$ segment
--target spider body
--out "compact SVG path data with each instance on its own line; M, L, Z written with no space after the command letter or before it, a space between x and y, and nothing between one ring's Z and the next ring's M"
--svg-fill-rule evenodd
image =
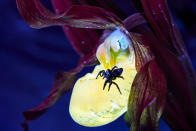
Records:
M114 66L111 70L109 69L105 70L107 71L104 70L100 71L97 76L96 79L100 76L104 78L103 79L105 78L105 82L103 88L104 91L106 85L107 85L108 82L109 84L109 86L108 91L109 91L112 84L116 85L117 89L119 90L120 94L122 94L118 85L118 84L113 81L114 80L117 78L121 78L124 79L121 75L123 71L123 68L119 68L116 66Z

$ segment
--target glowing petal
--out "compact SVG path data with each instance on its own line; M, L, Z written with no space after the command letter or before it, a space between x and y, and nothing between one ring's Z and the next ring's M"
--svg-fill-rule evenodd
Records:
M104 125L116 119L124 113L127 109L128 98L130 91L132 82L135 76L136 72L136 70L129 66L124 63L123 62L123 67L124 71L123 71L122 75L125 79L124 80L119 78L118 77L115 81L119 86L120 89L122 93L122 96L119 92L115 85L112 85L110 90L108 93L108 84L105 89L106 90L103 90L103 86L105 81L105 79L103 80L100 76L97 80L96 77L97 75L100 70L105 70L103 66L104 65L97 65L95 69L92 74L90 73L87 74L76 82L76 83L73 90L71 99L70 104L70 113L73 119L78 123L82 125L91 127ZM121 67L117 65L119 68Z
M71 99L70 104L70 113L73 119L78 123L82 125L92 127L104 125L113 121L123 114L127 109L128 99L131 88L132 83L134 78L136 74L135 63L135 58L131 44L131 43L127 36L119 30L116 30L108 36L105 40L99 47L97 51L97 57L101 64L96 66L93 72L87 74L83 77L78 80L75 85L73 90ZM119 68L123 68L122 77L123 75L124 79L118 78L114 80L118 85L122 93L122 96L119 92L117 88L113 83L110 90L108 93L108 89L109 83L103 91L103 87L105 80L100 77L96 78L97 74L102 70L111 69L115 64Z

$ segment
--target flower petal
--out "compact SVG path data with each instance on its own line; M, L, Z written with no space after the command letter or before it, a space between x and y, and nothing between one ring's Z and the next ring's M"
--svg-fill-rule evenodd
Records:
M28 129L27 123L32 120L34 120L38 118L46 112L50 107L54 105L63 94L67 92L74 87L73 86L73 85L75 81L76 75L77 73L72 71L70 72L64 72L58 73L56 74L54 83L53 87L50 92L48 97L38 106L32 109L28 110L24 112L23 113L23 114L25 118L25 122L22 124L25 130L29 130Z
M163 71L167 79L168 92L167 97L168 97L165 109L163 116L170 126L175 129L178 130L183 129L181 128L188 129L195 128L195 124L196 118L195 113L196 107L194 106L196 94L195 81L195 75L193 70L190 64L191 64L189 58L184 55L178 56L177 56L165 47L162 42L158 40L148 31L144 34L146 40L150 45L152 50L155 55L157 62Z
M132 41L135 52L136 60L136 68L138 72L142 66L143 67L145 64L153 59L154 59L154 55L152 53L150 48L149 43L148 44L146 40L145 40L143 35L135 33L130 33L130 36L129 34L131 41Z
M100 38L102 34L102 30L83 29L73 28L72 27L64 26L64 30L66 34L72 45L76 51L76 52L82 56L88 55L93 52L95 53L96 52L96 49L99 44L99 38ZM126 16L124 12L111 0L106 0L108 1L102 0L80 0L74 1L76 0L52 0L53 2L54 7L57 14L60 14L69 10L71 6L76 5L87 5L99 7L114 13L115 14L122 20L126 18ZM95 52L94 51L95 49Z
M55 25L68 25L73 27L82 28L92 28L101 29L114 28L120 26L122 26L122 23L120 19L110 12L107 11L103 9L97 7L85 6L73 6L66 12L60 15L56 15L47 9L41 4L39 0L17 0L17 5L20 12L23 17L27 23L31 26L35 28L40 28Z
M141 12L144 12L155 34L160 40L164 42L164 43L167 47L169 49L177 54L187 53L186 52L186 50L185 50L183 41L178 29L177 29L176 25L171 16L170 12L169 12L166 0L142 0L140 1L136 0L132 0L135 4L136 8Z
M122 20L123 20L127 17L127 13L126 15L123 10L120 8L119 7L113 0L106 0L108 1L102 0L92 0L94 1L90 0L52 0L53 4L55 8L56 13L59 14L60 14L67 11L71 6L76 5L86 5L99 7L114 13L117 16Z
M132 29L140 25L147 23L147 22L146 18L145 18L143 13L136 13L126 18L123 22L125 26L126 29L130 31Z
M66 12L66 15L71 17L71 18L69 22L71 23L67 24L74 27L83 28L88 28L99 29L103 29L114 28L119 27L123 25L121 20L116 16L112 13L105 10L101 8L92 6L84 6L86 5L76 6L77 5L73 6Z
M156 130L158 122L158 121L162 113L162 110L165 102L166 88L166 81L164 76L162 72L157 65L154 59L143 66L137 74L133 82L129 98L128 109L128 117L130 118L131 130L135 131L140 129L140 120L142 113L146 107L148 116L152 119L150 119L152 123L156 125L152 125ZM149 121L150 120L146 121L149 122Z
M58 72L55 76L55 78L53 87L50 92L48 97L38 106L32 109L28 110L24 112L23 113L23 114L25 118L25 122L23 124L22 122L22 127L23 127L25 131L28 131L28 122L29 122L38 118L43 115L46 111L56 103L60 97L72 89L75 82L77 73L81 71L81 69L85 66L94 65L97 61L96 57L92 55L90 56L88 56L81 58L79 62L77 67L73 69L66 72Z
M99 44L100 44L99 42L99 38L100 38L102 34L102 30L83 29L74 28L66 26L64 26L64 30L66 34L66 35L69 39L73 47L78 54L83 57L83 56L87 56L91 54L96 53L96 50Z
M100 78L96 79L97 75L101 70L105 70L104 66L102 65L97 65L92 73L88 73L83 77L78 80L74 86L70 103L70 113L73 119L79 124L85 126L92 127L104 125L113 121L119 117L127 110L127 106L128 98L131 86L131 84L136 74L136 70L126 61L123 62L116 66L120 67L118 68L123 68L123 72L122 75L124 79L117 78L117 79L113 81L116 82L121 90L122 94L120 94L117 88L113 83L109 92L108 88L109 90L109 84L106 85L105 90L103 90L105 79Z

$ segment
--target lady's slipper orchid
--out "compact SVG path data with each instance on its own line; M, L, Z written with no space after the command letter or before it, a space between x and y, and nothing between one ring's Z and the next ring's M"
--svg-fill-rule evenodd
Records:
M74 86L70 104L70 113L74 120L82 125L89 126L98 126L106 124L116 119L127 111L125 119L131 130L138 130L143 129L158 130L158 121L162 114L164 118L173 129L196 129L194 122L196 122L195 105L194 100L196 96L196 85L195 76L181 38L175 25L169 13L165 0L133 0L139 12L127 18L117 6L110 0L109 2L101 1L90 2L87 0L78 1L66 0L53 0L53 2L57 15L47 9L37 0L16 0L18 8L23 18L31 27L40 28L55 25L63 25L66 33L77 53L81 55L81 59L77 67L70 71L58 73L55 78L54 87L45 101L39 106L31 110L24 112L26 123L39 117L59 99L61 95L65 93ZM122 93L121 95L115 85L111 85L109 93L107 89L103 90L105 79L100 78L96 78L99 72L103 70L111 69L115 66L123 69L122 76L124 79L117 78L114 82L118 85ZM87 74L75 82L75 78L77 74L84 66L94 64L98 60L100 64L96 66L93 72ZM148 29L140 24L148 23ZM104 29L104 32L96 29ZM184 95L186 99L180 97ZM24 126L27 128L25 122Z
M127 104L132 82L137 72L135 66L135 57L134 50L132 46L131 42L128 37L124 33L117 29L110 34L103 42L98 48L96 55L101 65L97 65L92 73L88 73L83 77L78 80L75 85L73 90L70 105L70 111L71 115L75 121L82 125L87 126L98 126L106 124L114 120L123 114L127 109ZM111 88L109 92L107 90L103 90L103 86L106 80L101 78L96 79L98 73L102 70L112 69L115 65L116 66L123 69L122 76L124 79L117 78L115 81L118 85L122 93L121 95L115 85L111 85Z

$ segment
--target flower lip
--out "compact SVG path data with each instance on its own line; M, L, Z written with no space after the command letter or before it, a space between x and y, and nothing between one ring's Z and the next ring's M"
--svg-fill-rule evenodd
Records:
M99 126L104 125L113 121L122 115L127 109L128 97L131 89L131 85L137 72L135 66L135 58L134 53L131 42L125 33L120 29L116 29L108 35L108 37L102 42L98 48L96 55L101 65L97 65L92 73L87 74L78 80L74 86L70 103L69 111L74 121L81 125L91 127ZM117 78L111 81L115 82L118 85L122 93L121 95L113 83L109 92L107 91L109 84L106 85L106 89L104 91L103 89L106 79L103 79L100 77L96 79L98 72L105 70L110 69L115 66L123 69L122 76L124 79Z

